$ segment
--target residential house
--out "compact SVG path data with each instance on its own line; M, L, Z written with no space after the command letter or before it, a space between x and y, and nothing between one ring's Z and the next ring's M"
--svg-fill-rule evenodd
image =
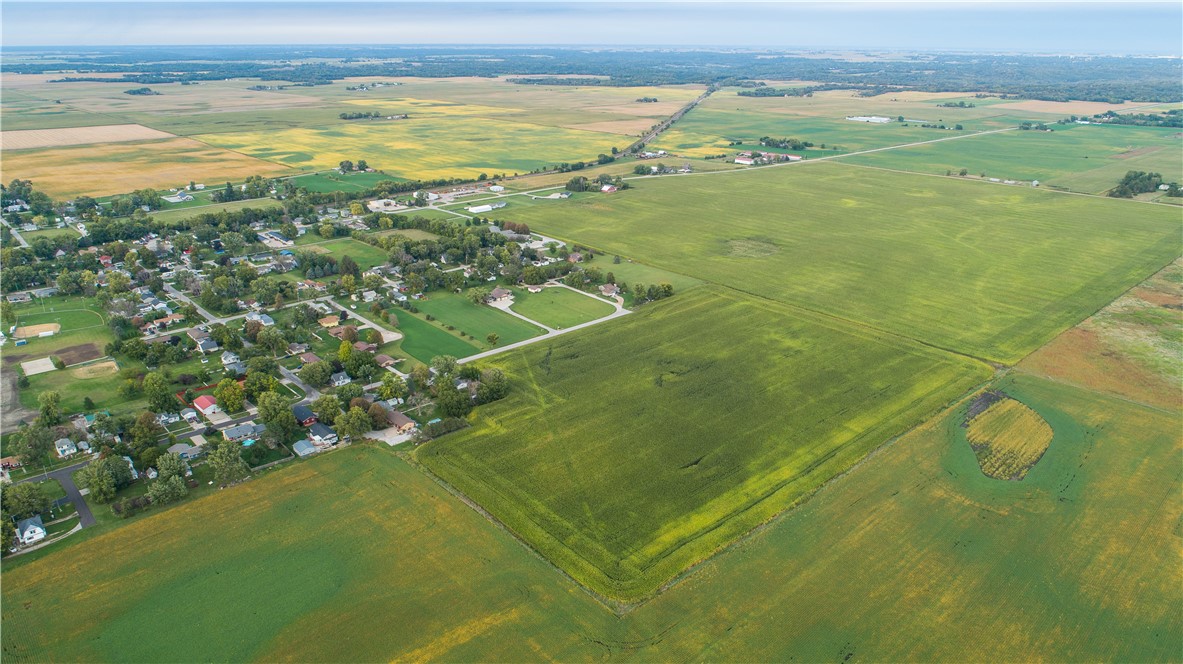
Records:
M219 347L217 343L211 339L207 338L197 343L197 349L204 354L208 354L217 351Z
M180 421L180 416L175 413L162 413L157 416L157 422L163 426L167 426Z
M239 356L235 353L231 351L224 351L221 356L221 361L224 366L239 362L240 360Z
M199 446L194 446L184 442L178 442L167 449L168 453L176 454L183 459L193 459L204 453L204 449Z
M583 261L583 257L582 253L578 252L573 252L568 255L567 261L570 263L579 263Z
M199 418L197 411L192 408L186 408L181 411L180 416L188 422L196 422Z
M491 302L505 300L511 298L512 292L504 288L499 287L492 290L487 300Z
M397 360L385 354L379 354L374 357L375 361L380 368L387 368L396 364Z
M358 341L351 344L354 350L373 353L378 349L378 345L368 342Z
M201 395L194 400L193 405L198 411L207 417L213 413L221 412L214 397L210 395Z
M22 545L29 545L37 542L45 538L47 533L41 519L40 515L36 515L22 520L17 523L16 530L16 536Z
M602 295L610 297L616 297L619 293L619 287L615 284L605 284L598 287Z
M317 422L311 425L308 430L309 436L311 441L318 446L325 446L334 444L338 441L338 437L335 431L331 428L322 423Z
M293 342L288 344L287 350L289 355L296 355L307 352L309 349L309 345L305 343L297 343Z
M527 291L530 293L540 293L543 289L543 285L532 284L527 286Z
M265 327L273 326L276 322L268 315L255 312L250 312L245 317L245 321L256 321L260 323Z
M302 457L308 456L317 452L317 447L308 440L307 439L303 439L296 442L293 446L293 450L297 456Z
M341 320L339 315L331 315L320 318L317 322L322 328L330 329L339 326Z
M345 371L332 374L331 379L331 385L334 387L339 387L351 383L351 379Z
M292 407L292 412L295 418L301 425L306 427L311 425L317 423L318 419L315 413L308 407L304 405L296 405Z
M416 428L417 424L414 420L397 410L387 410L387 419L391 426L397 430L400 434L405 434L410 432Z
M314 353L310 352L305 352L298 356L303 366L304 365L310 364L321 361L321 358Z
M58 456L64 458L77 453L78 451L77 447L74 442L67 438L62 438L55 441L55 449Z
M133 461L130 456L122 456L122 457L128 465L130 470L133 481L138 480L140 474L135 467Z
M265 425L252 423L246 423L226 428L222 431L224 439L235 442L257 437L263 433L266 429Z
M244 375L247 371L246 365L240 361L225 365L224 366L225 376L239 376Z

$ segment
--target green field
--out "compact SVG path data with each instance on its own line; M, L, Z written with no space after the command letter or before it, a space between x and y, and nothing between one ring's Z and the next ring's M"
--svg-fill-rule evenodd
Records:
M685 568L804 497L894 435L899 434L991 374L985 365L744 295L700 287L621 320L506 355L493 361L513 377L513 398L486 408L479 426L420 447L419 458L436 473L474 499L576 579L608 597L628 601L642 599Z
M47 228L34 231L21 231L20 234L26 241L31 243L40 238L47 238L52 240L61 237L66 237L76 239L81 237L78 231L70 227L62 228Z
M1090 193L1103 193L1117 184L1128 170L1160 172L1167 183L1183 181L1183 162L1180 158L1180 141L1177 129L1123 126L1077 125L1053 125L1055 132L1010 131L849 157L843 160L851 163L937 174L968 168L969 175L1028 181L1038 179L1043 186L1060 187Z
M561 213L530 208L503 215L548 235L578 240L606 254L621 253L653 265L874 326L974 356L1012 364L1178 256L1180 223L1176 208L860 168L827 161L712 175L639 180L633 190L567 202Z
M192 218L204 214L216 214L223 211L235 211L248 208L260 210L281 207L281 203L274 199L266 198L237 201L226 203L212 204L165 210L154 213L150 216L163 223L172 223Z
M411 314L399 311L398 315L399 323L398 329L406 336L401 342L401 350L405 353L425 364L429 364L433 357L440 355L449 355L460 358L472 355L483 350L483 341L462 339L456 332L449 332L435 323L428 322Z
M339 191L346 192L357 192L367 190L384 181L404 181L406 180L381 173L356 172L343 175L335 171L328 171L320 173L299 176L290 178L294 185L312 192L322 193Z
M495 333L499 335L498 345L514 343L538 336L543 330L509 314L489 306L473 304L466 295L440 291L430 293L427 299L416 301L415 305L423 314L434 316L442 325L455 327L457 332L462 331L476 338L483 347L488 334ZM400 320L408 316L403 315Z
M561 287L548 287L537 293L530 293L524 288L514 288L514 302L510 309L518 313L555 329L566 328L610 315L615 309L612 305L595 297L589 297Z
M344 256L350 256L363 271L376 266L388 264L388 256L386 252L379 248L359 241L352 238L338 238L330 240L315 242L310 245L316 247L315 251L332 255L337 261L341 261ZM301 248L308 249L309 245Z
M101 351L107 343L114 340L114 336L106 325L106 315L93 298L78 296L55 296L50 298L38 298L29 303L13 306L19 325L32 325L56 323L62 326L60 332L50 337L29 338L24 346L17 347L11 342L4 346L5 366L13 362L37 359L74 346L93 344Z

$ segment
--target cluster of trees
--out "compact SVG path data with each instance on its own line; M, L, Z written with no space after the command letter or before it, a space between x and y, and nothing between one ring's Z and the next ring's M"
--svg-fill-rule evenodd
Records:
M659 101L656 97L645 96L635 100L636 102L645 103L655 103Z
M811 142L795 138L774 138L766 136L759 139L760 145L767 147L773 147L798 151L804 150L815 145Z
M1155 191L1163 182L1161 174L1152 172L1136 171L1128 171L1119 184L1107 193L1108 197L1125 198L1131 198L1138 194Z
M343 112L339 114L339 118L343 120L372 119L382 117L382 114L376 111L372 111L370 112Z
M359 171L366 171L369 167L367 161L363 159L356 162L356 164L351 160L344 160L339 163L338 169L343 172L347 172L356 170ZM372 117L379 117L375 113Z
M136 96L148 96L158 95L163 94L148 87L142 87L133 89L125 90L124 94Z
M955 102L946 102L937 104L938 107L961 108L972 108L976 107L976 104L962 100Z
M1162 113L1136 113L1120 114L1111 110L1104 113L1094 115L1088 120L1097 123L1138 126L1183 128L1183 109L1172 109ZM1058 121L1059 124L1073 123L1084 118L1079 118L1073 114L1070 118Z
M227 181L224 188L212 193L210 198L215 202L229 202L262 198L270 195L275 186L274 182L259 175L247 177L244 183L237 188Z
M1025 122L1020 123L1020 130L1050 131L1055 131L1048 127L1045 123L1039 122Z
M503 230L520 235L528 235L532 232L526 223L522 223L510 221L501 221L500 226Z
M619 189L628 189L630 185L618 175L614 176L603 172L594 179L589 179L582 176L577 176L568 181L565 186L565 190L573 192L582 192L600 189L601 186L611 184L615 186ZM634 173L650 173L649 167L644 165L639 165L634 168ZM660 172L665 169L660 165Z

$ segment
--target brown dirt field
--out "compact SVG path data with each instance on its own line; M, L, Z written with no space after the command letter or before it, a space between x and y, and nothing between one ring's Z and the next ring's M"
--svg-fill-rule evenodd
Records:
M1140 402L1165 408L1177 409L1183 406L1183 397L1178 388L1108 345L1093 331L1078 327L1068 330L1021 362L1019 368L1027 372L1121 396Z
M581 124L564 125L565 128L628 135L641 135L659 121L649 118L641 118L630 120L618 120L597 122Z
M0 432L8 433L16 429L21 420L37 416L37 411L26 409L21 405L17 393L17 376L15 371L8 371L0 375Z
M60 331L60 324L54 323L42 324L17 327L13 336L16 338L31 338L39 336L40 333L50 331L56 333Z
M17 178L33 180L39 189L56 198L68 198L81 195L100 196L132 191L146 187L161 189L179 186L193 180L213 183L240 180L252 175L277 175L291 171L287 167L186 138L172 138L161 140L50 148L5 152L0 167L0 179L5 181Z
M118 372L119 368L117 364L113 361L106 361L71 369L71 375L81 379L87 379L100 377L114 374Z
M323 247L315 245L308 245L301 248L304 250L312 253L323 254L329 254L333 252Z
M28 149L106 143L173 138L175 135L136 124L122 124L69 128L34 130L0 131L0 150Z
M1126 151L1118 154L1112 155L1112 158L1122 160L1156 152L1161 150L1166 146L1147 146Z
M1132 291L1132 295L1142 300L1158 306L1168 306L1177 308L1183 306L1183 297L1177 293L1171 293L1140 287Z
M68 366L99 358L103 355L102 351L98 345L93 343L65 347L54 353Z

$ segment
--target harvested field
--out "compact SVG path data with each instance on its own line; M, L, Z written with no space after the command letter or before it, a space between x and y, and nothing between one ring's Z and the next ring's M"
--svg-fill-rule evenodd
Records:
M1045 453L1053 437L1053 431L1039 415L1017 400L1003 397L966 423L966 437L975 453L983 473L996 479L1020 481Z
M113 361L106 361L75 368L71 370L71 375L81 379L95 378L108 375L112 375L118 372L119 368L117 364Z
M53 371L56 369L50 357L46 357L40 359L21 362L21 368L26 376L32 376Z
M36 130L0 131L0 149L6 150L29 149L80 145L174 138L172 134L150 128L137 124L123 124Z
M1080 101L1061 102L1055 101L1027 100L993 105L992 108L998 110L1024 112L1055 114L1062 117L1073 115L1084 116L1104 113L1111 110L1120 113L1130 113L1154 104L1138 103L1113 104L1102 102Z
M1112 156L1112 158L1122 160L1156 152L1163 149L1166 146L1145 146L1143 147L1135 148Z
M2 180L17 178L33 180L39 189L56 198L68 198L80 195L101 196L131 191L146 187L161 189L178 186L194 180L220 182L239 180L252 175L276 175L289 172L285 167L205 144L188 138L171 138L159 140L7 151L3 154Z
M639 119L615 120L569 125L568 128L573 129L631 135L640 135L654 125L655 121L650 118L637 118Z
M28 338L37 337L46 332L58 333L61 328L60 324L54 323L46 324L30 325L17 327L13 335L16 338Z

